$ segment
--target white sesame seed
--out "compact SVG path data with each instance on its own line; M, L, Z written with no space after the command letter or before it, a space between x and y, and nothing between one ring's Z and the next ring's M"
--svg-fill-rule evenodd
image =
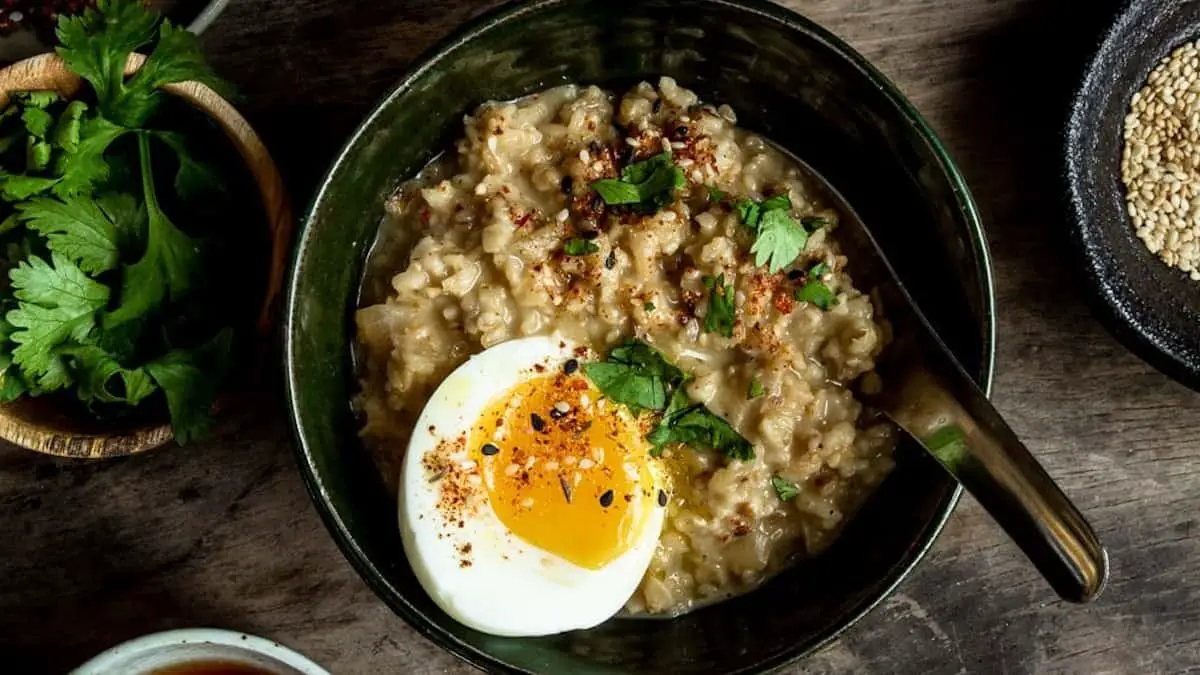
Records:
M564 414L570 411L570 406L567 402L563 401L559 401L554 404L554 409L560 413Z
M1148 77L1145 86L1132 96L1123 127L1124 149L1120 164L1122 180L1126 187L1126 211L1133 229L1149 250L1168 264L1188 273L1192 279L1200 275L1200 233L1193 229L1200 225L1200 139L1200 53L1196 43L1189 43L1165 57Z
M569 467L574 466L578 463L578 458L573 456L567 456L563 461L565 465Z
M553 460L544 464L544 469L548 472L552 472L557 471L560 467L558 462Z
M538 458L534 457L529 457L525 463L524 468L527 470L531 469L535 464Z
M579 160L585 164L589 164L591 160L591 156L587 149L584 149L579 152Z
M560 223L568 220L570 214L567 209L563 209L556 214L556 218Z
M585 458L579 461L579 469L586 470L592 468L595 464L595 462L589 458Z
M505 468L504 472L506 476L514 476L521 468L516 464L514 463L509 465Z
M580 402L582 406L589 406L591 402L590 397L585 393L580 395Z
M530 497L525 497L521 502L521 507L525 509L530 509L534 504L534 500Z

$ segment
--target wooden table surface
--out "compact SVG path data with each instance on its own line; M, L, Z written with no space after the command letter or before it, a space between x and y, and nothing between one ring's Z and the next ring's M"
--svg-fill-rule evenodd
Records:
M988 226L998 284L999 340L995 402L1098 529L1112 554L1112 583L1100 602L1083 608L1060 603L975 503L965 498L927 559L894 595L835 644L787 673L1176 673L1200 668L1200 541L1192 537L1200 509L1199 398L1128 354L1092 319L1065 255L1056 178L1062 107L1082 58L1111 13L1111 2L1050 0L792 0L788 3L844 37L898 83L941 135L968 178ZM59 673L114 643L151 631L202 624L267 635L304 652L335 673L464 673L468 669L418 635L377 600L340 554L317 517L296 469L281 404L264 407L253 423L202 445L102 463L63 462L0 446L0 673ZM371 105L422 50L488 3L464 0L235 0L204 38L216 66L250 95L244 109L272 148L301 207L338 146Z

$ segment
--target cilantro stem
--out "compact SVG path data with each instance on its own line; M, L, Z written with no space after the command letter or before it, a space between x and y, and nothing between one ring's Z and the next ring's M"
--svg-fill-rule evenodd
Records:
M138 132L138 140L139 156L144 197L148 214L158 215L162 213L158 203L153 179L152 164L150 153L150 141L146 132Z

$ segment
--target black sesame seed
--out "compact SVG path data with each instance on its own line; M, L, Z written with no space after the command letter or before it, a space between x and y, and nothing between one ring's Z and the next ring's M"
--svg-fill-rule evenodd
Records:
M610 250L610 252L606 258L604 262L605 268L610 270L614 268L617 261L615 253L615 250Z
M573 176L567 175L562 178L560 185L561 191L565 194L571 194L572 192L574 181Z
M534 412L530 417L532 426L535 431L540 432L544 430L546 426L546 424L543 418Z
M600 233L598 230L586 230L581 233L581 237L586 240L593 240L599 237Z
M556 408L552 408L549 414L551 418L555 420L559 420L563 418L566 413L560 411Z
M606 508L610 506L613 502L614 498L614 492L610 489L605 492L600 496L599 501L601 506Z
M499 453L500 449L495 445L490 443L487 443L482 446L481 451L484 456L493 456Z
M568 375L572 374L578 370L579 364L578 360L574 359L569 359L564 365L563 372Z
M560 475L559 479L560 485L567 503L570 504L572 500L572 489L566 478Z
M664 490L659 489L657 497L658 506L665 507L668 502L668 497Z

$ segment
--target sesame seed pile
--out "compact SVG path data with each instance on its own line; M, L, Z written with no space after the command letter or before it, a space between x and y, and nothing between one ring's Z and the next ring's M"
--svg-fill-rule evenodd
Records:
M1133 96L1129 114L1125 117L1124 136L1125 144L1121 167L1122 179L1126 187L1127 210L1137 234L1149 250L1169 265L1188 273L1193 280L1200 280L1200 47L1194 42L1176 49L1153 70L1143 88Z

